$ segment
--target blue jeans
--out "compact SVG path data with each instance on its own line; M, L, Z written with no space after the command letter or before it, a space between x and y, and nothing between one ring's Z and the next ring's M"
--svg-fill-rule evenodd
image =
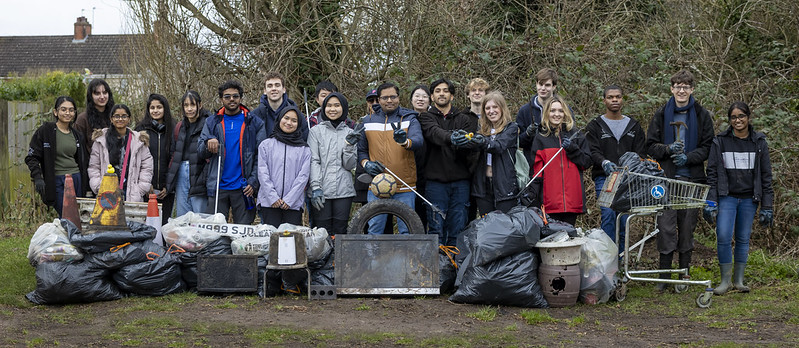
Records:
M176 216L181 216L190 211L197 213L206 213L207 208L208 197L200 196L189 196L190 186L190 181L189 177L190 173L190 166L189 161L182 161L178 171L175 196Z
M438 234L440 245L455 246L456 239L466 225L469 202L470 184L468 180L463 180L447 183L432 181L428 180L426 186L425 194L433 205L434 205L446 215L446 221L437 213L427 206L427 214L429 226L428 234Z
M733 235L735 240L734 255L734 261L737 263L746 263L748 258L749 242L753 223L757 206L751 198L743 199L730 196L722 196L718 198L718 209L716 233L717 233L717 251L719 263L733 263L732 243Z
M615 243L616 229L616 221L617 213L612 209L604 207L600 207L601 215L601 228ZM626 226L627 214L624 214L620 220L619 233L619 240L617 244L620 252L624 250L624 244L626 236ZM598 198L606 180L606 176L599 176L594 179L597 198Z
M383 234L388 215L386 214L382 214L376 216L369 220L368 227L368 234ZM383 199L395 199L408 205L413 210L415 206L415 193L408 191L410 192L398 192L392 197ZM408 234L409 232L408 228L404 222L400 219L398 219L398 230L399 234ZM367 201L370 202L379 199L369 190L367 194Z

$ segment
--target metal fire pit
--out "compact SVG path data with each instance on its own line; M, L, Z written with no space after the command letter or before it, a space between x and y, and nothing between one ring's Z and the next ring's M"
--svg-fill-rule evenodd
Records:
M421 234L397 235L374 235L338 234L335 240L335 271L336 291L338 295L439 295L438 236Z

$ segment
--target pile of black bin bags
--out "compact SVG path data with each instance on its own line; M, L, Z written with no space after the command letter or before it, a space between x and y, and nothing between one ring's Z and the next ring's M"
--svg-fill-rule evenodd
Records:
M231 240L223 236L198 251L186 252L177 247L166 248L151 242L157 232L153 227L137 222L128 221L129 231L102 231L90 234L82 234L70 220L59 220L69 236L70 243L85 253L83 260L76 262L44 262L36 265L36 289L25 296L34 304L66 304L115 300L127 296L159 296L197 289L197 257L201 255L232 255ZM312 284L333 285L333 254L332 249L327 256L311 264L312 274ZM258 257L258 267L259 277L258 294L263 297L265 293L263 286L268 255ZM299 285L305 282L305 271L301 277L291 277ZM288 289L290 284L279 284Z
M454 302L540 308L547 308L548 304L543 295L538 279L539 254L535 245L540 238L562 230L574 235L574 229L571 225L547 219L550 223L545 223L541 209L518 206L506 213L492 212L473 222L459 236L457 246L460 253L453 258L459 266L447 265L448 258L442 254L442 265L441 279L442 285L453 283L457 290L449 299Z

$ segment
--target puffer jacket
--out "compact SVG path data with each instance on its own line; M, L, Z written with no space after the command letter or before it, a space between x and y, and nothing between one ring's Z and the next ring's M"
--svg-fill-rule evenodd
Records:
M424 140L421 128L417 118L418 112L403 107L399 107L388 116L381 108L375 113L362 119L364 127L361 138L358 144L358 161L362 166L367 160L378 161L392 171L411 187L400 185L398 192L410 192L410 188L415 188L417 181L417 169L415 152L423 148ZM393 137L394 131L392 127L398 123L407 133L408 144L406 148L395 142Z
M572 144L569 149L564 149L555 157L561 147L562 139L570 137L576 132L576 127L569 131L564 128L560 132L560 137L551 131L548 136L538 131L533 141L532 150L535 158L531 175L535 175L550 159L555 158L544 170L541 175L543 180L542 187L539 194L547 213L585 213L585 191L582 185L582 171L592 166L592 161L588 144L584 137L578 134L572 138Z
M492 165L493 183L495 203L498 202L516 199L519 191L515 168L515 153L517 149L518 136L519 128L515 122L510 122L501 132L492 136L486 136L486 147L480 151L473 180L471 186L471 195L475 197L481 198L486 196L486 171L487 165L486 154L492 153Z
M337 93L333 93L342 102L343 112L342 117L345 121L340 122L335 129L332 123L324 114L320 115L321 122L310 130L308 141L311 153L310 182L310 188L309 193L319 189L323 190L323 196L327 199L334 199L351 197L355 196L355 191L352 172L357 163L357 144L349 145L344 138L353 131L346 122L348 105L345 99ZM324 104L329 100L325 99Z
M220 158L223 164L225 160L225 133L222 123L224 116L224 108L220 108L216 114L206 119L202 132L198 141L199 160L210 160L207 167L207 177L205 184L207 197L215 197L217 186L217 171ZM257 163L257 153L259 144L266 138L266 134L263 121L259 118L250 114L247 108L241 105L245 120L244 124L245 130L241 138L241 154L240 163L244 177L257 193L259 186ZM217 154L211 153L207 148L208 139L219 139L219 150Z
M132 138L131 143L126 180L127 182L126 201L133 202L143 202L145 194L149 192L153 175L153 159L147 144L142 141L139 133L127 128ZM95 194L98 194L102 178L105 173L110 161L106 139L106 134L110 131L116 131L106 128L102 130L102 135L96 138L93 144L88 170L90 187Z
M207 118L213 116L207 109L205 114L200 114L194 124L190 123L186 117L176 125L175 148L167 177L167 186L168 192L174 192L177 185L178 172L183 161L189 160L189 196L206 196L205 182L207 175L207 167L208 159L200 159L198 149L199 145L198 140L200 136ZM183 151L185 143L188 142L187 153ZM194 131L189 134L190 129Z
M293 210L299 210L304 202L304 192L309 180L311 152L309 146L291 146L281 142L274 138L268 138L259 145L257 173L261 186L258 192L258 204L264 207L269 207L280 198Z

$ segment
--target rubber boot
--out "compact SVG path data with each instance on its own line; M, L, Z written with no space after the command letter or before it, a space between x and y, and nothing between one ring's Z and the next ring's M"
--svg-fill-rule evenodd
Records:
M690 278L690 265L691 261L692 251L686 251L688 252L683 252L679 253L679 268L685 268L689 270L689 273L682 276L682 279L687 280L691 279Z
M749 287L748 287L743 284L744 276L744 272L746 267L746 263L735 263L734 266L734 276L733 274L734 287L739 291L744 293L748 293L750 291Z
M731 280L732 263L720 263L721 277L721 283L716 287L715 287L713 291L715 295L723 295L729 290L732 285Z
M661 253L659 263L659 269L671 269L671 265L673 257L673 252L666 254ZM655 286L655 291L659 292L663 292L670 285L665 283L657 283ZM660 273L659 278L662 279L671 279L671 273Z

